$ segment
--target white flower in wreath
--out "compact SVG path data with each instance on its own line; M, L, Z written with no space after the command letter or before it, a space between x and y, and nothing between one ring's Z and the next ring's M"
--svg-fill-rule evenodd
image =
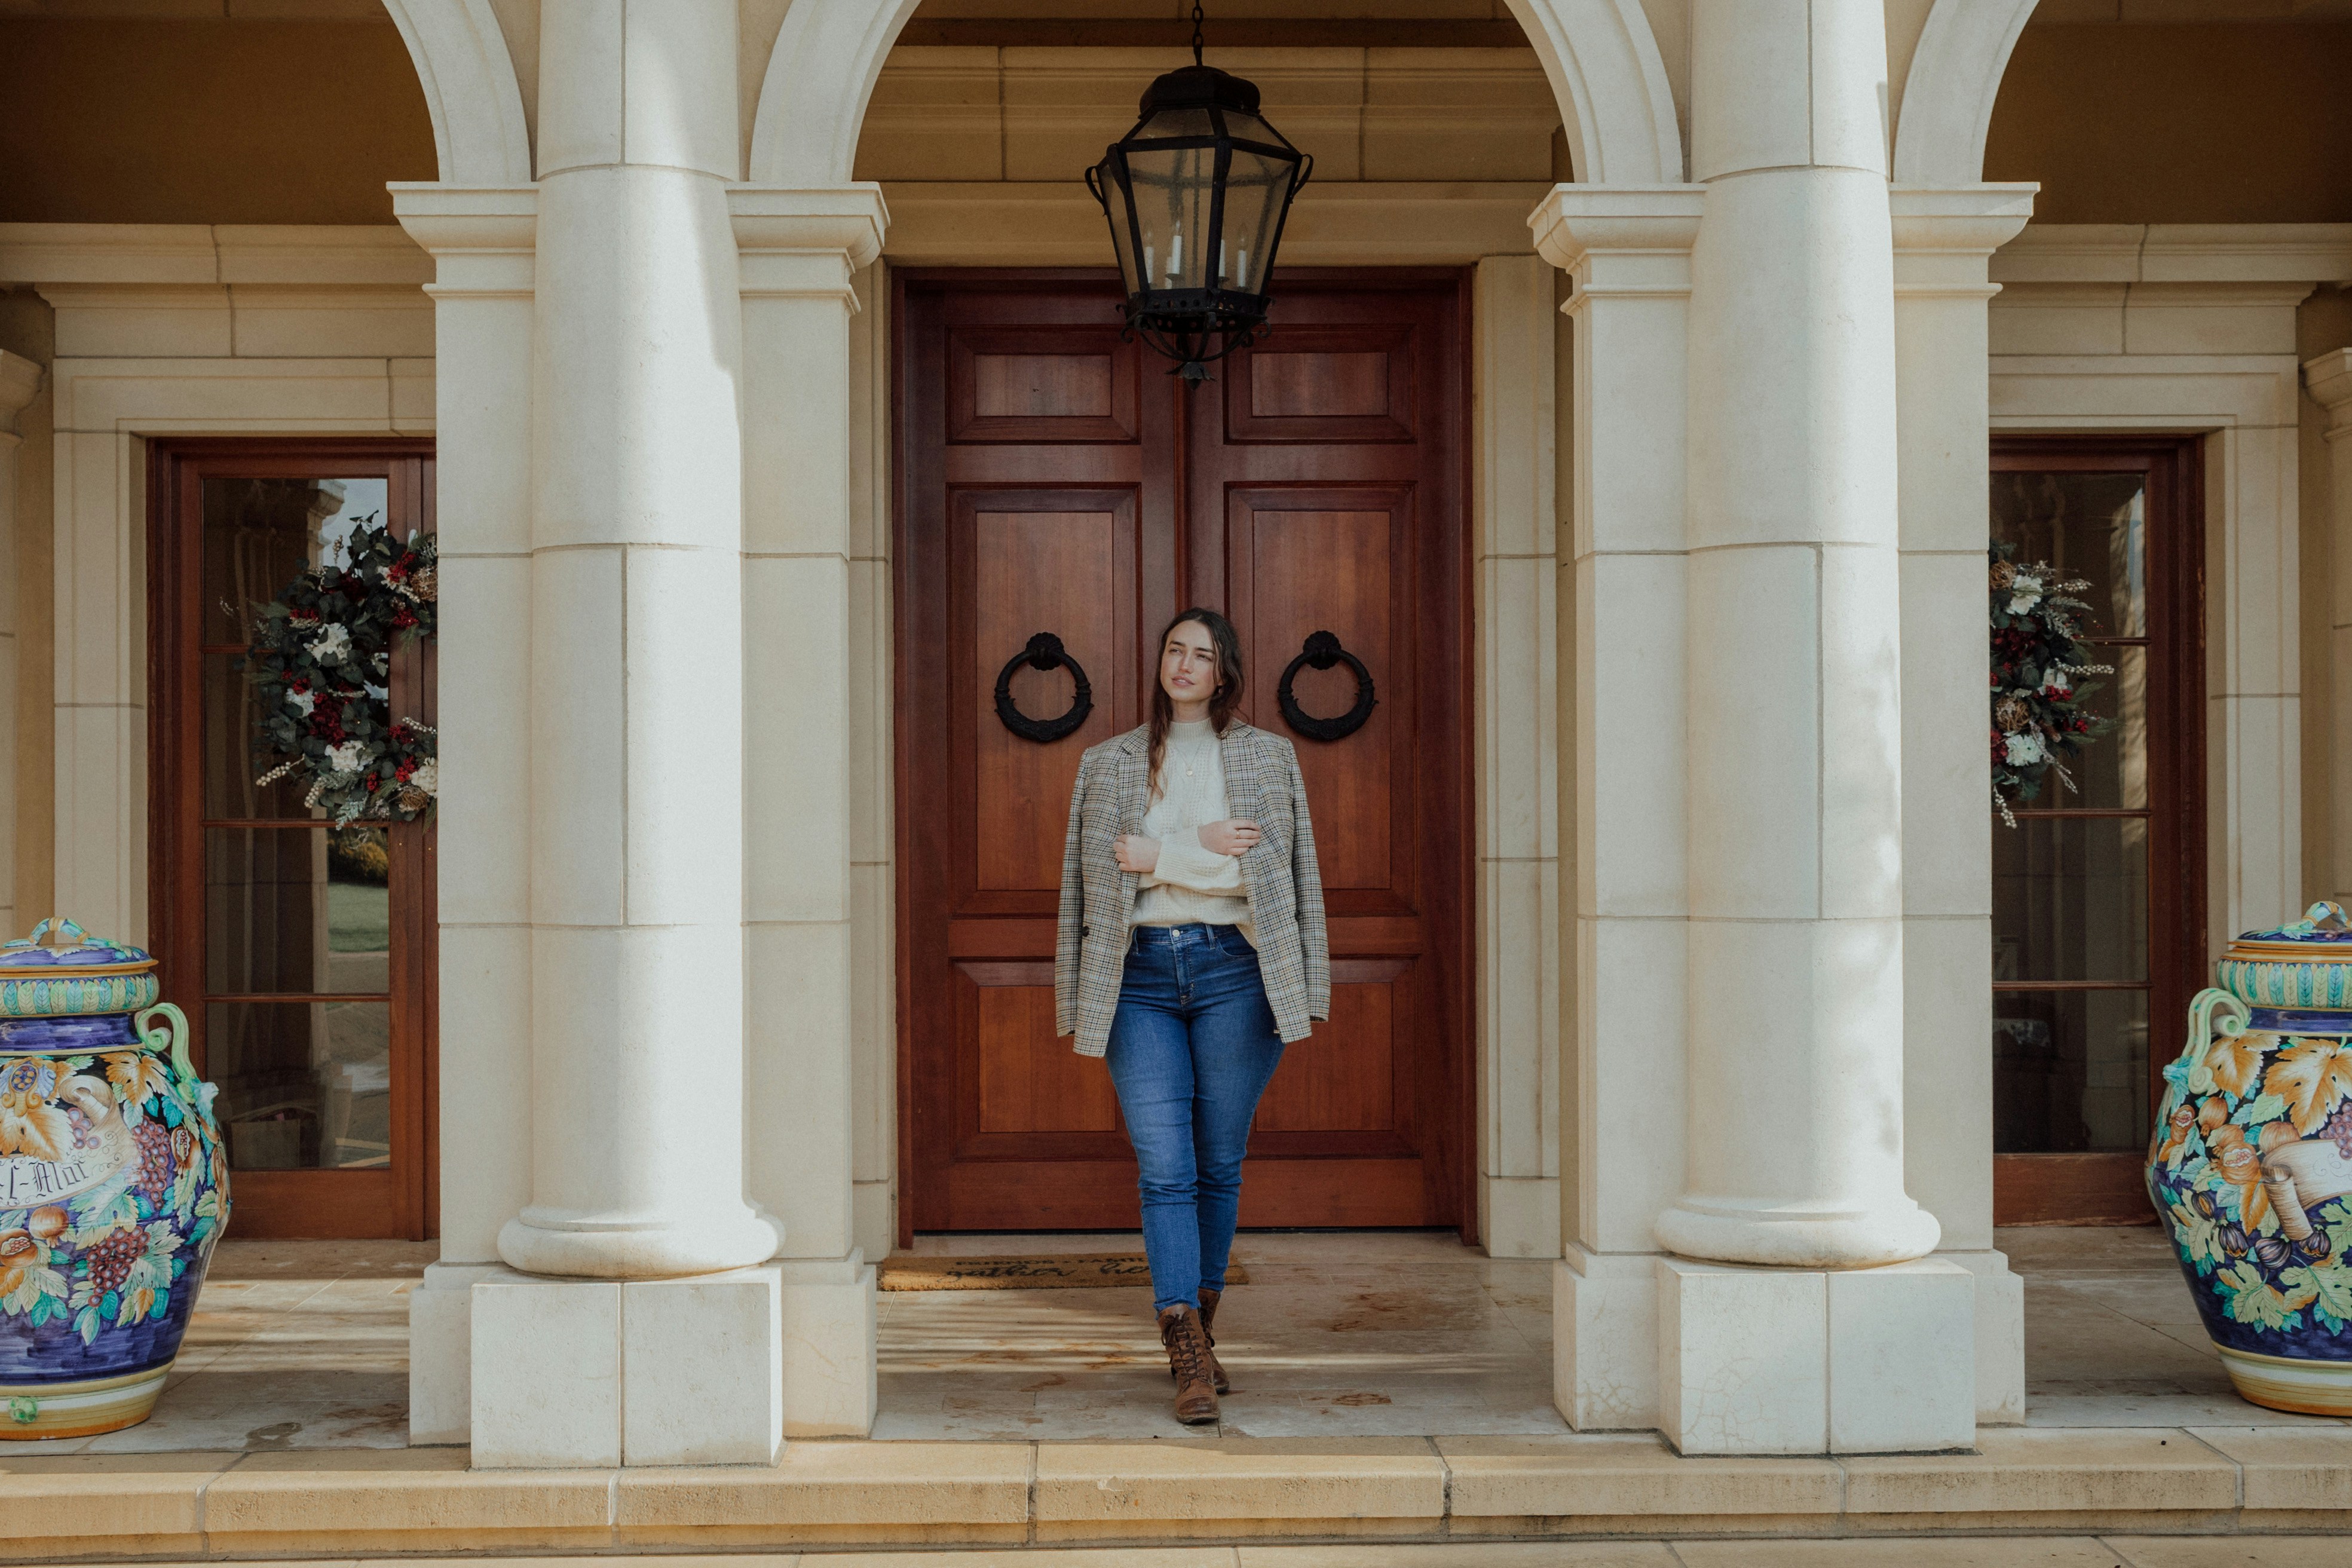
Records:
M346 660L352 649L350 632L347 626L339 623L327 626L319 637L306 645L307 649L320 664L334 664Z
M288 692L287 704L301 716L309 717L316 708L316 696L310 692Z
M331 748L326 754L326 759L331 771L337 773L354 773L360 771L365 762L365 749L360 742L350 741Z
M2053 667L2044 673L2041 689L2044 695L2062 700L2068 698L2073 694L2067 670L2062 667Z
M410 785L428 795L437 795L437 759L427 759L421 762L413 773L409 781Z
M2027 730L2009 733L2004 737L2006 763L2012 767L2031 766L2047 760L2048 752L2042 735L2038 731Z
M2011 615L2021 615L2031 612L2042 598L2042 584L2039 579L2021 574L2011 584L2011 598L2007 612Z

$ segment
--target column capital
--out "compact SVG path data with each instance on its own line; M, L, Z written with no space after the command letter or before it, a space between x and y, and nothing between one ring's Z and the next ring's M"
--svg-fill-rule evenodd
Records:
M835 297L853 303L848 276L878 258L890 217L878 184L860 182L840 185L803 187L732 185L728 190L729 214L741 259L742 294L753 297Z
M1621 186L1566 184L1555 187L1527 220L1540 255L1575 279L1579 292L1688 293L1688 258L1704 209L1706 190L1698 185Z
M2302 363L2303 384L2311 395L2329 415L2329 424L2326 437L2331 443L2352 434L2352 349L2336 349Z
M392 183L395 216L413 239L436 259L436 280L426 290L433 295L531 295L537 237L538 187L470 187L425 183Z
M0 349L0 437L13 445L16 438L16 416L33 399L41 384L44 370L38 363Z
M2037 183L1998 183L1951 186L1895 185L1889 192L1894 252L1895 290L1898 297L1937 296L1988 299L2000 288L1987 279L1990 254L2018 235L2031 219Z

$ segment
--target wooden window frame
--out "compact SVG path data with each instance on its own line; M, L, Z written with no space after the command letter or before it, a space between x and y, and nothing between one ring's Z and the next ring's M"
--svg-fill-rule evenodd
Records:
M151 438L147 445L148 779L150 928L164 997L182 1003L189 1017L194 1058L205 1071L206 1022L203 771L203 651L227 641L204 636L220 612L204 605L202 485L205 479L377 477L388 480L391 511L434 531L434 443L428 438L359 437ZM431 1239L438 1236L437 1043L437 952L433 821L386 825L396 883L415 889L394 911L388 979L391 999L391 1163L383 1169L236 1170L230 1178L236 1210L229 1234L247 1238ZM391 679L419 719L432 724L437 658L433 644L417 640L395 651Z
M2205 482L2202 437L2092 433L2063 435L1996 435L1990 442L1990 470L2001 472L2144 473L2147 477L2147 586L2149 706L2163 726L2151 726L2149 794L2147 1012L2149 1106L2159 1101L2169 1021L2185 1018L2189 999L2207 983L2207 796L2205 635ZM1994 1223L1999 1226L2154 1224L2144 1185L2145 1151L1994 1154ZM2097 983L2043 982L2001 984L1996 992L2097 989ZM2020 819L2118 815L2042 805L2015 811Z

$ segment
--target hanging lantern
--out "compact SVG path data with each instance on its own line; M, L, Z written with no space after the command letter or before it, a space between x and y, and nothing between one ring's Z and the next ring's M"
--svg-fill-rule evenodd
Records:
M1269 302L1266 288L1290 204L1310 174L1312 162L1261 117L1256 85L1202 63L1201 7L1194 5L1193 65L1158 77L1141 96L1139 122L1087 173L1087 185L1105 210L1128 296L1122 310L1129 331L1178 364L1187 381L1206 380L1206 364L1248 344L1263 328Z

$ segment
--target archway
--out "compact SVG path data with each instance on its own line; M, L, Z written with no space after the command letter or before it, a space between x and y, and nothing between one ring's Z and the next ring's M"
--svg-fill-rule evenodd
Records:
M1662 57L1638 0L1511 0L1511 6L1546 71L1562 115L1573 167L1581 182L1626 185L1675 184L1683 178L1683 148ZM919 0L801 0L788 12L772 53L756 110L748 174L751 184L787 187L835 184L848 181L866 109L885 58Z

